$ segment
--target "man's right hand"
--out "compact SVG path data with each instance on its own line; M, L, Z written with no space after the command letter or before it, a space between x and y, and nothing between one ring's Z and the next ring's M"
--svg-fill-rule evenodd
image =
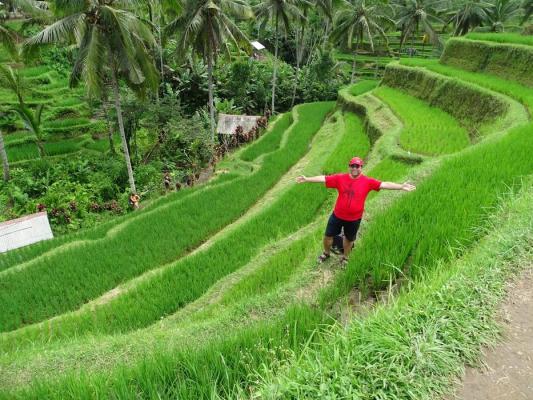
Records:
M296 179L296 182L299 183L303 183L307 181L307 178L305 176L301 175L302 176L298 176Z

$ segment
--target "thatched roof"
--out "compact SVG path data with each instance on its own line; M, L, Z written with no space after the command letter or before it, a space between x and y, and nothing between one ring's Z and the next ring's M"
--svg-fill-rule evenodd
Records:
M217 127L217 133L222 134L226 134L230 135L235 134L235 130L237 126L242 126L244 131L245 132L249 131L256 125L257 121L261 116L232 115L225 114L219 114L219 117Z

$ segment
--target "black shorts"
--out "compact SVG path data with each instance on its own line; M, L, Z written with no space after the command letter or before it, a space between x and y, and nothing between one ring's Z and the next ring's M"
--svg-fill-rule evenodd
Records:
M347 240L354 241L361 222L361 219L354 221L349 221L343 220L337 217L332 213L328 221L325 236L332 237L336 236L340 234L342 229L344 230L344 234Z

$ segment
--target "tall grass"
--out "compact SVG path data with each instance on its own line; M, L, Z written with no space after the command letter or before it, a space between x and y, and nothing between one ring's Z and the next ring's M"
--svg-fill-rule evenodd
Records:
M533 63L533 46L526 46L514 44L483 41L475 41L466 39L454 38L448 41L440 60L444 64L449 65L470 71L490 73L501 77L501 78L519 82L529 87L533 87L533 75L531 72L531 66Z
M489 41L501 43L522 44L522 45L533 46L533 36L529 35L523 35L515 33L487 33L469 32L465 37L469 39L476 40Z
M367 92L377 87L379 83L379 81L375 80L362 80L356 84L349 87L349 93L353 96L357 96Z
M521 84L507 79L503 79L493 75L468 71L442 64L435 60L407 59L402 59L401 64L410 66L426 68L437 73L467 81L475 84L506 95L519 101L529 109L531 114L533 111L533 90L528 88Z
M4 311L0 317L0 329L5 332L79 307L84 303L121 283L141 273L173 261L192 249L207 237L234 220L277 180L307 149L309 141L318 129L326 113L331 109L332 103L318 103L299 107L300 118L286 146L266 157L262 167L256 174L236 180L221 188L215 187L206 190L193 202L182 202L179 207L162 209L158 215L152 215L148 218L139 218L126 232L122 231L104 241L93 242L52 255L21 271L0 276L0 306ZM228 249L199 265L198 277L200 281L212 279L217 274L228 273L222 268L212 272L205 267L215 266L223 253L228 252L228 260L237 256L234 252ZM184 300L171 302L174 309L198 294L202 285L196 289L192 284L182 292ZM182 267L186 275L190 273L191 269ZM194 277L184 276L184 282Z
M255 369L272 359L284 356L277 351L287 352L286 348L297 348L303 340L309 337L310 330L325 321L319 312L304 308L290 307L283 319L229 333L227 339L216 342L200 350L184 349L178 352L157 352L139 366L112 373L113 385L109 384L109 376L103 381L103 376L93 377L86 376L82 377L72 376L59 385L50 382L36 385L30 392L21 392L20 396L42 396L52 398L56 396L76 396L80 393L93 393L97 390L107 396L122 396L135 391L146 393L151 390L165 396L178 396L182 398L207 398L213 390L229 396L229 390ZM255 274L237 284L222 297L221 302L225 304L243 301L251 294L256 296L266 294L271 288L284 281L295 271L287 265L298 265L308 255L309 249L315 247L316 231L290 244L287 248L273 257ZM334 151L325 162L323 167L335 171L344 169L347 158L355 153L365 157L369 148L369 142L363 133L361 122L358 130L351 114L345 114L344 121L351 120L349 130L345 124L345 133ZM338 125L333 123L331 133L339 133ZM322 191L319 187L310 185L313 191ZM174 383L168 381L170 376L175 376ZM57 325L53 329L63 330L63 326ZM219 372L225 381L218 381ZM247 356L243 360L242 355L246 350ZM190 377L191 381L184 379L185 375ZM236 348L240 349L240 353L235 353ZM128 383L122 381L127 376ZM148 389L145 385L149 385L153 389Z
M47 341L53 338L66 337L92 332L107 332L124 331L145 326L198 297L218 279L248 263L263 246L298 229L313 220L317 209L322 207L329 193L322 188L311 185L307 187L297 185L262 213L226 236L210 248L180 261L159 276L142 283L116 300L92 310L86 309L80 314L63 316L42 326L31 327L2 338L2 347L6 349L24 340ZM368 139L364 133L361 122L352 114L345 114L350 120L350 124L342 124L342 121L327 124L324 128L332 135L340 135L344 126L344 134L334 150L326 149L327 158L320 162L320 155L314 155L324 171L339 172L355 152L363 157L368 153L370 147ZM265 282L269 275L273 282L288 277L291 269L283 269L283 260L287 262L314 243L301 239L298 244L290 245L288 250L273 258L264 269L264 275L243 285L249 288L252 282ZM188 282L187 287L182 286L184 281ZM287 218L288 209L292 217ZM269 288L271 284L261 283ZM299 204L295 213L295 203Z
M448 260L462 248L471 244L479 238L479 231L473 228L484 225L491 211L498 203L499 196L514 186L520 186L522 177L533 173L533 160L530 156L533 145L533 125L527 125L516 128L503 138L480 144L463 155L444 160L440 168L430 177L417 187L416 191L403 197L384 213L376 217L363 239L359 248L352 258L346 272L341 274L333 286L322 294L322 303L328 303L346 293L355 285L381 290L399 276L419 276L426 273L440 261ZM492 163L497 159L497 164Z
M467 131L451 116L438 108L430 106L421 100L389 87L382 86L373 92L391 107L394 112L403 120L405 126L400 135L400 144L405 150L428 155L436 155L453 153L467 147L470 143Z
M289 112L282 115L275 123L274 127L268 135L264 135L250 145L241 153L240 158L245 161L254 161L258 156L272 152L280 146L281 141L283 134L293 122L292 113Z
M258 370L258 376L250 380L260 382L253 392L252 398L272 399L287 398L343 398L424 399L448 397L454 378L463 374L464 364L477 364L482 348L493 343L498 335L498 328L494 321L494 314L505 293L505 281L526 265L532 254L530 245L533 235L531 222L533 193L529 191L512 201L499 216L483 243L465 257L428 275L409 292L403 293L398 300L389 305L383 305L367 318L355 317L347 327L336 326L321 337L316 345L312 343L302 354L297 353L275 370L264 368Z
M254 327L227 333L212 341L201 349L189 345L171 352L164 348L155 348L150 356L133 366L125 363L115 371L99 372L96 376L72 372L65 378L55 382L51 380L34 382L27 388L12 392L0 392L0 399L42 399L119 398L158 398L209 399L230 396L231 388L241 384L255 370L261 366L284 356L288 349L297 349L307 340L313 330L328 319L320 310L313 310L306 307L290 307L281 318L260 324Z

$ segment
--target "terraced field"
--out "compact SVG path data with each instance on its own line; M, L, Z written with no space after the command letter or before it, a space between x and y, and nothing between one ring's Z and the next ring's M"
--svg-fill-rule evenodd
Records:
M532 261L533 193L533 125L530 120L533 90L525 73L513 82L495 58L489 71L466 68L459 55L473 43L451 40L440 62L411 59L388 65L380 86L369 80L341 90L337 103L304 104L277 119L261 139L237 151L216 167L219 172L208 184L165 197L139 212L86 232L49 241L0 256L0 398L379 398L433 398L451 391L451 380L480 356L480 346L495 340L498 331L491 319L506 280ZM390 192L370 195L363 225L348 267L341 270L334 259L317 269L315 259L320 250L325 221L336 197L319 185L294 185L295 177L345 171L346 160L356 154L366 159L365 174L387 181L412 181L418 186L414 193ZM505 43L518 60L528 56L529 47ZM493 46L476 38L476 46Z
M24 102L31 107L43 104L42 128L46 142L44 146L47 156L60 156L79 152L92 151L104 152L108 150L107 128L105 122L96 120L91 117L93 113L84 97L84 88L72 90L68 86L68 78L61 75L45 66L23 68L19 70L26 87L38 87L38 90L28 90L23 93ZM24 130L23 123L17 120L16 125L17 130L10 133L3 133L8 157L11 163L15 165L34 160L39 156L34 136ZM7 89L0 87L0 98L3 106L15 105L18 101L15 95ZM114 140L118 143L119 139L117 136Z

